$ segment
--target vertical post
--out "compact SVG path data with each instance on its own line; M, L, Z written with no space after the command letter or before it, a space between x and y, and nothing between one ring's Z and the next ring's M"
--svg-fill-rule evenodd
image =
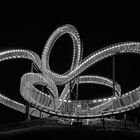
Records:
M127 128L126 123L126 113L124 113L124 128L126 129Z
M30 109L30 105L27 101L26 103L26 120L31 120L30 114L29 113Z
M113 55L112 66L112 72L113 84L113 92L112 90L114 96L115 94L115 55Z
M79 82L79 78L77 76L76 83L76 92L75 99L78 100L78 94ZM77 123L78 123L80 119L77 119Z
M102 120L103 128L105 128L105 122L103 114L102 115Z
M78 96L79 88L79 77L77 78L76 89L76 100L78 100Z
M70 80L69 92L69 99L71 99L71 93L72 85L71 87L71 82Z
M71 101L72 97L72 94L71 96L72 92L72 81L70 81L69 91L70 89L69 94L69 98ZM71 126L73 124L74 120L75 119L71 119Z
M115 117L116 116L114 116L112 111L111 119L113 119L114 121Z

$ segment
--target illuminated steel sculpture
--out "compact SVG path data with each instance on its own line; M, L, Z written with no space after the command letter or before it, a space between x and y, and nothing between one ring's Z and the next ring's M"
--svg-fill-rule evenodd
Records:
M42 53L42 59L35 53L31 51L27 50L13 50L2 52L0 54L0 61L17 58L21 58L30 59L36 66L39 69L40 73L32 73L34 72L24 74L21 79L20 88L20 92L23 98L33 106L30 109L30 115L37 117L40 117L39 112L42 111L42 117L46 117L50 114L70 118L81 118L85 119L98 117L105 116L113 114L117 114L123 112L136 108L140 105L140 87L137 88L129 92L122 95L121 92L121 88L119 84L115 82L115 94L109 98L89 100L70 100L69 97L71 91L77 82L76 81L78 78L79 84L88 83L100 84L108 86L113 88L113 80L104 77L92 75L82 76L79 75L89 67L97 62L114 55L117 53L135 53L140 54L140 42L127 42L111 45L104 48L95 52L83 59L82 56L82 52L80 38L77 30L71 25L65 25L58 28L52 33L47 42ZM52 71L49 66L49 58L51 50L53 46L57 39L67 32L71 36L73 43L73 57L71 67L68 71L61 75ZM19 111L25 113L26 110L26 106L22 104L8 98L0 94L0 103ZM46 94L35 87L36 84L39 84L47 87L47 88L51 93L51 95ZM62 92L59 97L57 85L65 85L65 86ZM72 85L69 83L73 83Z

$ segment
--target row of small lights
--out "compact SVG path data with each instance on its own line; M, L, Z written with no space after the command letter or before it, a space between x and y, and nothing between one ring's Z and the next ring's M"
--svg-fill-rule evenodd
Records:
M139 91L140 91L140 86L135 89L124 94L121 96L126 96L136 92Z
M108 98L99 99L95 100L96 99L92 100L69 100L59 99L55 99L63 102L68 102L81 101L81 102L84 101L82 102L86 101L84 102L88 101L92 101L94 103L107 101L113 99L110 97ZM117 97L112 98L115 99Z

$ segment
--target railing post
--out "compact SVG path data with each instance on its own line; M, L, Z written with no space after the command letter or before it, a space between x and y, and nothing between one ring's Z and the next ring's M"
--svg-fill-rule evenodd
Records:
M124 113L124 128L127 129L126 118L126 113Z
M78 96L79 88L79 77L77 77L76 90L76 100L78 100Z
M105 127L105 122L103 114L102 115L102 125L104 129Z
M71 80L70 82L69 91L70 89L69 94L69 99L71 99L71 97L72 85Z
M26 116L26 120L31 120L30 114L29 113L30 109L30 105L27 101L26 104L26 114L25 112Z

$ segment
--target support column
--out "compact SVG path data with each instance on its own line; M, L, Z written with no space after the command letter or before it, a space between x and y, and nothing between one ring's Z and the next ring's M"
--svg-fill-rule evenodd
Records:
M78 94L79 82L79 78L77 76L76 83L76 91L75 96L75 100L78 100ZM77 119L77 123L80 123L79 121L81 120L79 119Z
M78 96L79 88L79 77L77 77L76 90L76 100L78 100Z
M104 129L105 127L105 122L103 114L102 115L102 125Z
M26 116L26 120L29 120L27 121L31 120L30 114L29 113L30 109L30 105L27 101L26 104L26 114L25 112Z
M127 129L126 120L126 113L124 113L124 128Z

